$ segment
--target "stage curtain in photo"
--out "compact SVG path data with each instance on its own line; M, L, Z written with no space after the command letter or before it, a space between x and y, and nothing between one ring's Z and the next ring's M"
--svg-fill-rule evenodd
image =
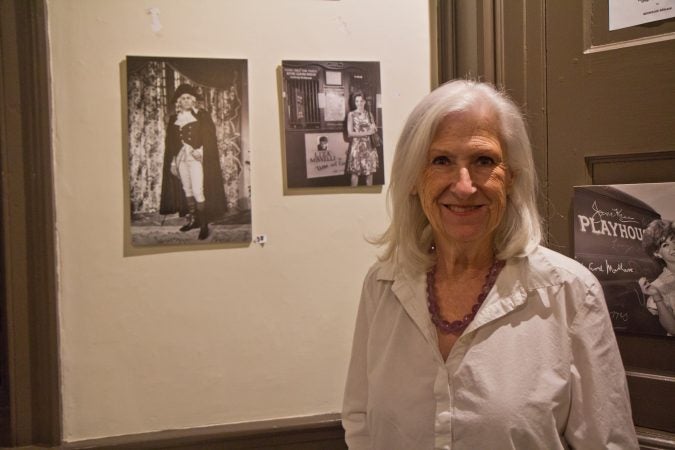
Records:
M148 61L141 68L129 73L127 83L129 142L129 166L131 211L132 215L140 213L152 213L158 211L161 191L163 156L164 152L166 102L164 94L165 63Z

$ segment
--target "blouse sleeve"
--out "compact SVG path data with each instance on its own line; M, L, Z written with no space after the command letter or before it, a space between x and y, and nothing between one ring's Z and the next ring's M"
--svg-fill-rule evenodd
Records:
M571 397L569 417L564 435L568 443L575 449L607 449L626 450L639 448L633 424L625 373L601 287L597 281L588 287L585 298L570 328L571 338Z
M345 439L350 450L371 450L371 444L366 415L368 399L367 364L367 356L368 322L367 305L369 301L368 284L369 276L367 276L363 286L359 308L357 316L350 363L348 371L342 411L342 424L345 431Z

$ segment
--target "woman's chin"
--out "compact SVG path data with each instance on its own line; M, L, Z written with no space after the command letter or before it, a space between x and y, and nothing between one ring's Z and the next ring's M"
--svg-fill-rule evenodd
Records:
M440 237L440 239L452 244L471 244L482 245L486 243L492 246L492 235L487 233L482 225L481 227L465 227L458 229L454 228L451 230L445 230L441 233L435 233L435 235Z

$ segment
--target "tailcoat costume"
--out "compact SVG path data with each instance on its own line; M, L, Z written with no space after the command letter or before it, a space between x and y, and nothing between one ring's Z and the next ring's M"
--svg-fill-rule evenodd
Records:
M193 115L196 120L182 126L177 123L178 114L172 114L169 120L166 133L160 213L164 214L179 213L182 217L188 213L188 207L185 194L179 179L171 173L171 165L178 156L185 143L196 149L202 147L203 151L202 165L203 169L203 191L205 199L206 214L210 220L222 216L226 208L226 199L216 137L215 126L208 111L197 109L192 109L188 112Z

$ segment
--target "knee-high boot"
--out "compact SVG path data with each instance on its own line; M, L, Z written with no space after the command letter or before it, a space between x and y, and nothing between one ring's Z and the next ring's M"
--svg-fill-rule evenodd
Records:
M197 202L196 209L197 207L197 215L200 228L198 239L203 240L207 238L209 234L208 221L206 209L205 202Z
M188 208L187 223L179 229L182 232L184 232L200 227L197 215L197 203L194 197L188 196L186 200Z

